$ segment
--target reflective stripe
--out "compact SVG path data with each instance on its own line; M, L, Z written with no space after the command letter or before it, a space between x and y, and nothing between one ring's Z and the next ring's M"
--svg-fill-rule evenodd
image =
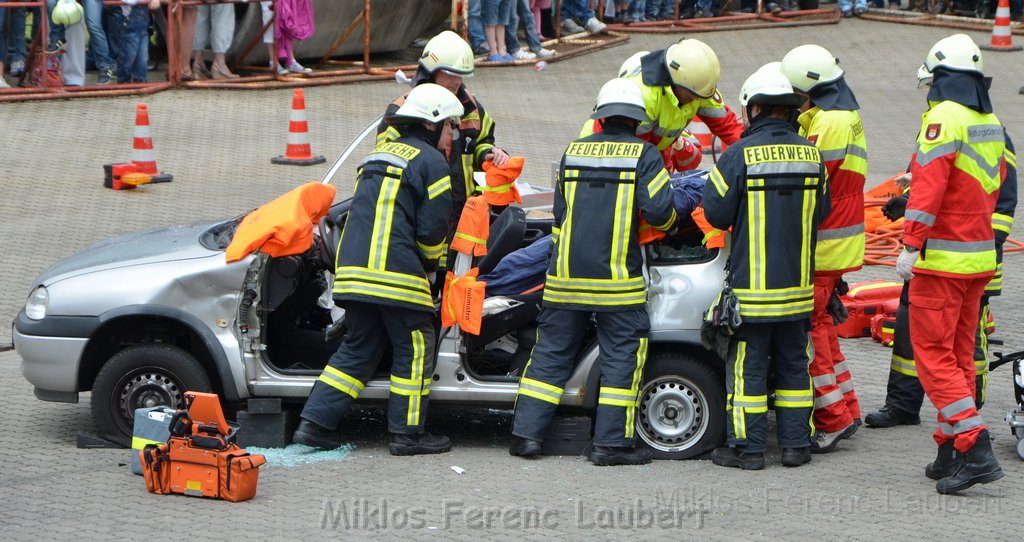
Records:
M947 436L955 436L954 429L952 425L946 423L938 422L937 426L937 430L943 434Z
M853 392L854 388L852 380L847 380L845 381L838 382L838 386L840 391L845 394L846 393Z
M723 107L711 108L706 107L698 108L697 115L703 118L725 118L727 114L727 110Z
M450 176L446 176L427 187L427 191L428 199L433 199L450 190Z
M992 216L992 226L994 230L1003 232L1007 234L1011 232L1013 226L1014 220L1012 216L1000 213L994 213Z
M564 391L563 389L534 379L528 378L524 376L521 379L518 390L518 395L525 395L531 397L556 405L560 404L560 398Z
M733 431L737 439L746 439L745 411L743 407L736 404L736 397L742 397L745 387L743 376L747 342L743 341L738 341L736 347L736 358L733 365L734 379L733 385L734 393L732 398L729 404L737 408L733 408Z
M318 379L320 381L350 396L354 399L358 397L364 386L359 380L341 371L330 366L326 366Z
M141 437L133 437L132 439L131 448L134 450L140 450L144 449L146 445L159 445L167 443L166 441L162 441L146 439Z
M401 183L399 179L392 178L384 176L376 202L376 209L371 238L377 240L370 245L367 263L368 267L379 270L384 269L387 259L388 247L394 222L394 214L396 210L396 203Z
M632 222L633 216L635 190L633 185L621 184L617 189L614 207L616 211L613 219L609 255L609 269L612 281L628 280L629 271L627 264L627 254L629 250L628 242L633 226Z
M444 242L432 246L417 242L416 243L417 247L419 248L425 258L429 260L434 260L438 259L442 256L444 248Z
M775 389L776 396L775 403L775 408L812 408L814 405L813 393L809 390L789 390Z
M623 170L635 170L639 162L639 158L619 157L603 157L577 156L566 153L565 160L565 167L580 167L599 168Z
M847 362L845 360L840 362L835 363L833 367L834 371L837 376L848 372Z
M855 224L857 225L831 229L818 229L817 241L824 241L841 239L860 235L865 233L864 224L862 223Z
M637 405L638 401L638 394L636 390L606 387L601 386L598 400L598 404L627 407L632 407Z
M665 169L661 169L659 173L648 183L648 190L649 196L653 198L670 180L670 176Z
M814 388L819 388L825 386L832 385L836 385L836 379L835 374L822 374L824 375L812 376L812 383Z
M820 150L822 161L826 162L831 161L844 160L849 156L853 156L864 159L867 159L867 152L864 148L850 143L846 148L831 150Z
M842 392L838 389L836 389L828 393L815 398L813 401L813 408L820 409L844 400ZM778 400L776 404L778 407Z
M636 427L636 413L639 402L639 388L647 356L648 346L648 338L644 337L639 340L635 361L635 367L630 390L637 398L633 405L627 407L624 431L625 438L634 438Z
M816 176L820 173L820 164L815 162L790 162L761 162L747 166L747 174L750 176L773 175Z
M724 197L728 189L728 186L716 165L708 175L708 179L713 185L720 197Z
M891 357L891 361L890 370L911 377L917 378L918 374L916 370L916 365L913 359L904 358L893 354Z
M958 140L939 145L926 152L919 148L915 159L918 165L925 166L933 160L956 153L960 148L961 142Z
M1000 171L1000 161L997 160L996 164L992 165L988 164L985 160L973 147L967 146L963 146L960 150L960 155L969 159L987 176L987 179L978 179L978 180L987 193L991 193L999 188L1001 182ZM961 170L965 169L960 167Z
M930 238L927 242L927 248L930 250L941 250L950 252L967 253L976 253L994 250L994 240L976 241L959 241L945 240Z
M373 152L365 157L362 162L359 163L358 167L362 167L373 162L385 162L399 168L404 169L408 166L409 162L404 158L388 152ZM397 144L404 147L408 147L407 145Z
M965 397L939 409L939 413L947 420L955 416L971 409L975 408L975 403L973 397Z
M907 221L915 221L931 227L936 219L935 215L929 213L924 211L911 209L907 209L904 216Z
M976 415L956 423L953 427L953 433L958 434L963 433L977 427L983 427L986 425L980 415Z
M745 410L746 412L753 413L767 412L767 395L750 396L734 394L732 403L733 407Z

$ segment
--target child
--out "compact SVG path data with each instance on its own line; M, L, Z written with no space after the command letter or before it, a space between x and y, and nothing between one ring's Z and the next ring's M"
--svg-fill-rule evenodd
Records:
M147 72L149 41L150 10L160 9L160 0L121 0L125 5L115 12L114 20L121 30L117 61L117 77L118 83L142 83L147 82Z

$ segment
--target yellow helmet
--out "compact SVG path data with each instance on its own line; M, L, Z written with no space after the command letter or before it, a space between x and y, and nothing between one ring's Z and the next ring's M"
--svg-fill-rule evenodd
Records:
M945 68L953 71L983 73L983 61L981 51L975 42L968 35L960 33L944 38L935 43L927 55L923 64L918 71L919 80L928 78L936 68ZM925 73L928 77L922 77Z
M807 92L819 85L835 81L842 77L845 72L838 66L839 61L826 49L818 45L810 44L805 44L790 50L784 57L781 63L781 71L790 81L794 89Z
M472 74L474 70L474 56L470 45L457 34L449 30L445 30L428 41L418 62L427 72L432 74L438 70L445 70L460 75Z
M424 83L414 87L406 97L404 102L395 113L393 122L411 121L420 120L432 123L438 123L451 118L460 118L464 112L464 107L454 94L442 86L431 83Z
M719 60L713 50L705 43L696 39L690 39L684 38L666 49L665 59L666 65L674 85L679 86L702 98L709 98L715 94L720 75L720 65Z

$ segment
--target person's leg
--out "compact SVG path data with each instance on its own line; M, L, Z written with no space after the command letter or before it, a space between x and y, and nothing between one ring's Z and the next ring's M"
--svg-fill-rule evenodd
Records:
M467 29L471 46L476 54L483 53L482 49L487 48L486 38L482 16L482 10L483 0L469 0L467 20Z
M211 6L211 47L213 54L213 59L211 70L214 74L229 78L237 78L235 74L231 72L226 63L226 55L231 45L235 30L235 13L233 4L219 4Z
M5 64L7 56L7 37L5 32L6 24L6 19L8 8L0 8L0 88L10 88L4 77L5 69Z
M514 9L510 14L509 23L504 26L504 38L506 49L509 53L515 53L521 49L521 45L518 39L519 16Z
M63 48L65 41L65 27L61 25L55 24L49 16L53 11L58 0L46 0L47 18L49 22L48 27L47 52L54 52Z
M23 74L25 61L27 57L27 46L25 37L27 8L7 8L8 12L8 26L9 32L7 38L7 59L13 75L19 75Z
M809 447L813 425L812 412L814 403L811 379L808 372L808 365L811 348L809 344L810 320L799 320L775 323L772 340L771 357L771 369L774 373L775 381L775 408L779 446L784 449L800 449Z
M194 79L196 76L192 71L190 60L192 49L190 45L194 43L194 37L196 29L196 24L197 10L193 7L183 7L182 20L178 27L177 32L179 51L178 63L181 76L184 79Z
M811 322L810 338L814 348L809 370L814 389L814 422L817 429L830 433L842 430L854 422L848 410L838 383L829 332L834 330L834 322L827 309L833 292L839 280L838 276L815 275L814 280L814 305Z
M109 70L111 75L114 62L110 53L107 35L103 26L103 19L104 9L103 0L84 0L84 15L86 27L89 33L89 47L96 66L101 72Z
M727 400L727 445L734 447L744 453L763 453L767 447L767 378L768 374L772 324L750 324L744 323L736 333L729 351L729 359L726 364L727 374L726 378Z
M148 62L149 28L150 19L148 8L144 6L135 6L130 13L133 39L130 45L135 49L135 57L132 69L132 81L141 83L148 81L148 71L147 66Z
M381 306L380 310L393 353L388 404L388 431L393 434L415 435L423 432L435 359L435 337L434 314L430 312Z
M111 36L117 35L117 43L115 48L117 52L116 63L116 75L118 83L125 83L130 82L132 66L134 61L133 39L128 25L129 17L125 16L118 6L117 9L111 10L110 19L111 23L109 27Z
M990 311L990 298L987 293L981 297L980 308L980 315L976 330L974 357L976 378L975 385L975 398L976 406L979 410L984 406L988 377L988 339Z
M649 317L645 310L634 311L597 313L597 320L601 377L593 443L595 446L632 447L636 444L635 433L638 396L648 349Z
M211 32L210 28L211 16L211 6L207 5L196 6L196 14L195 31L192 46L193 56L191 65L192 71L196 77L203 79L209 77L209 71L206 67L205 60L205 51L208 45Z

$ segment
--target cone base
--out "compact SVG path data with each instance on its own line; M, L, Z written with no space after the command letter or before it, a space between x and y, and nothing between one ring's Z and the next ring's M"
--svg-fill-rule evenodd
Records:
M161 173L151 175L150 183L160 183L171 182L173 179L173 175L165 172L159 172Z
M1017 45L1000 46L990 45L980 45L979 48L984 50L991 51L1007 51L1011 52L1014 51L1021 51L1024 47Z
M315 156L305 159L300 159L288 158L284 156L279 156L271 159L272 164L287 165L310 166L327 162L324 156Z

